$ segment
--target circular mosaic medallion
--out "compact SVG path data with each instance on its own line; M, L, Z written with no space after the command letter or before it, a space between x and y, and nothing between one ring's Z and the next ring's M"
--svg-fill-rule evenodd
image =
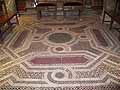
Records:
M68 45L59 45L61 46L57 46L49 47L48 50L52 52L53 53L59 54L57 53L61 54L67 51L67 52L70 51L71 51L71 47Z
M49 41L53 42L54 43L64 43L68 42L72 40L72 36L68 33L54 33L52 34L48 37Z
M60 79L64 78L64 74L61 72L59 72L55 74L55 77Z

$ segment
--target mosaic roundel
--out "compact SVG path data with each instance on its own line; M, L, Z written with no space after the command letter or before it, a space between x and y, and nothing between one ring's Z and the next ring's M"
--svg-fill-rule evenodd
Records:
M56 51L63 51L65 49L62 47L56 47L56 49L55 47Z
M65 43L71 41L73 39L72 35L71 35L67 33L54 33L48 36L48 40L54 43Z
M55 77L60 78L58 79L64 78L64 74L60 72L59 72L55 74Z

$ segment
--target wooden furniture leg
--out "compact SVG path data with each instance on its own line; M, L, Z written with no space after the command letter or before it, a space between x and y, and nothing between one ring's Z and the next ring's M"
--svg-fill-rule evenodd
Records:
M120 29L119 31L119 35L118 38L120 42Z
M37 13L37 18L40 19L41 17L41 10L38 10Z
M79 9L79 19L80 17L81 11Z
M104 25L105 15L105 11L103 11L103 18L102 22Z
M110 29L111 31L113 23L114 22L111 17L110 26L109 30Z
M0 27L0 44L3 44L3 42L2 31Z
M42 17L42 13L41 10L38 12L39 14L40 19Z
M2 41L2 37L1 32L2 34L1 29L0 27L0 29L0 44Z
M19 26L19 22L17 14L16 14L15 18L16 16L16 22Z

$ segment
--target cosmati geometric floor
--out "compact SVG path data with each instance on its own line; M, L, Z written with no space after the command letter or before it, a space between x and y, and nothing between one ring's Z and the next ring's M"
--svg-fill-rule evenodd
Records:
M0 48L0 90L120 90L120 43L114 35L109 31L107 26L102 24L100 17L96 15L97 16L85 16L80 19L76 18L64 18L60 17L56 18L41 18L41 21L29 16L22 17L20 22L21 24L15 28L12 32L6 39L4 43Z

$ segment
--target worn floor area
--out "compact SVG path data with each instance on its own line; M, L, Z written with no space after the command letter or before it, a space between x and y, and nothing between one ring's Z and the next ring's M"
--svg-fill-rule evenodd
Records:
M100 16L97 15L93 16L81 16L81 19L72 17L68 18L60 17L54 18L50 17L42 18L39 20L31 16L27 16L21 17L20 21L20 25L15 28L6 38L4 44L0 46L0 90L120 90L120 43L117 39L115 35L109 31L106 25L101 24Z

